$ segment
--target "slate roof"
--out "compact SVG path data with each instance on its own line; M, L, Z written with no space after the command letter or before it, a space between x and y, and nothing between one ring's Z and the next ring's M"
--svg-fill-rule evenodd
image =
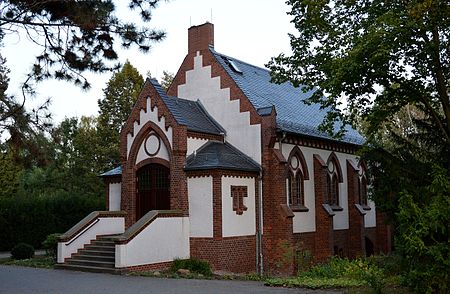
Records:
M122 173L122 168L123 167L119 166L113 169L103 173L99 176L104 177L120 176Z
M318 104L307 105L301 101L312 96L313 90L305 93L299 88L295 88L291 83L287 82L280 84L271 83L269 71L265 69L243 62L239 60L219 53L210 47L210 51L248 98L260 115L268 115L270 106L275 106L277 114L277 127L283 131L291 133L310 136L324 139L337 140L331 137L327 134L319 131L318 127L325 116L326 110L320 108ZM365 140L357 131L349 126L345 126L347 131L342 139L338 140L348 143L362 145ZM336 125L335 127L336 131L340 125Z
M198 149L196 153L190 155L187 159L185 169L186 171L199 170L220 169L245 171L254 172L258 172L262 169L259 164L249 157L230 144L216 141L210 141Z
M201 101L194 101L183 99L176 97L169 97L159 83L154 79L149 80L155 88L165 104L173 115L178 124L186 126L188 130L198 132L217 135L225 134L225 130L208 114L200 102Z

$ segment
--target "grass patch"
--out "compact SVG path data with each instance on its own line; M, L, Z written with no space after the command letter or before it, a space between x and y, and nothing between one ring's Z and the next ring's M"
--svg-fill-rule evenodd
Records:
M352 288L359 293L397 293L402 288L400 285L400 275L399 262L395 256L378 256L367 258L360 258L355 260L351 260L333 257L326 263L316 265L307 270L300 272L297 277L283 278L270 278L266 279L265 284L269 286L301 287L313 289L340 288ZM388 289L397 289L393 292L385 291Z
M7 265L12 265L29 267L38 268L45 268L49 269L53 268L55 263L53 258L48 256L36 256L36 257L28 259L16 260L9 258L0 260L0 264Z
M363 281L355 279L343 278L323 278L315 277L299 276L301 277L285 278L270 278L266 280L265 285L271 286L294 287L299 287L313 289L343 288L358 287L364 286L367 284Z

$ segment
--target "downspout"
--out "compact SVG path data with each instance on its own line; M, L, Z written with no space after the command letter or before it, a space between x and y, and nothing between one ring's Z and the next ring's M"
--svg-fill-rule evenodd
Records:
M259 202L258 213L258 222L257 237L256 241L257 245L256 251L256 256L258 264L257 265L257 269L256 269L260 276L262 276L264 272L263 261L262 239L263 229L263 215L262 194L262 170L259 175L258 184L259 189L258 190L258 198Z
M282 132L282 136L279 141L279 149L282 154L282 145L283 147L282 143L286 137L286 132Z

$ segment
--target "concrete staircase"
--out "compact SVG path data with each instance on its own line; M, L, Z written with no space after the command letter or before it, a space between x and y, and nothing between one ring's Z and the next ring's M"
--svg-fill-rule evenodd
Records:
M105 235L103 236L99 236L89 244L85 245L83 249L80 249L69 258L65 260L65 263L55 265L55 268L81 271L120 274L124 273L123 270L115 268L115 244L110 235Z

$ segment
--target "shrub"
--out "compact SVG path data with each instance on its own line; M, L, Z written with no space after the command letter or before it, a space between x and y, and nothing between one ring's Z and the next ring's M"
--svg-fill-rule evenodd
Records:
M33 257L34 255L34 251L35 251L33 246L25 243L19 243L11 250L11 254L13 258L18 260L25 259L29 259Z
M175 259L172 264L171 269L172 272L177 272L177 270L182 269L187 269L192 272L194 273L201 274L205 276L211 276L212 274L211 268L208 262L196 259Z
M56 233L52 233L54 234L49 234L44 241L43 243L42 241L42 247L45 249L48 256L54 258L52 259L56 260L57 254L58 237L62 234Z
M396 247L403 259L404 272L404 280L409 287L413 289L415 293L449 293L450 283L449 269L450 267L450 241L449 243L450 228L449 224L450 220L450 178L447 171L439 168L435 167L432 184L428 188L425 195L420 195L421 199L427 199L426 203L421 203L416 200L412 194L403 192L399 200L399 211L397 214L399 232L396 237Z
M37 197L22 197L4 198L0 199L0 235L3 239L0 243L0 251L10 250L14 245L20 242L24 242L32 245L36 248L39 248L48 235L55 232L65 232L91 212L104 209L104 198L98 197L87 197L80 195L73 195L68 192L62 192L56 195Z

